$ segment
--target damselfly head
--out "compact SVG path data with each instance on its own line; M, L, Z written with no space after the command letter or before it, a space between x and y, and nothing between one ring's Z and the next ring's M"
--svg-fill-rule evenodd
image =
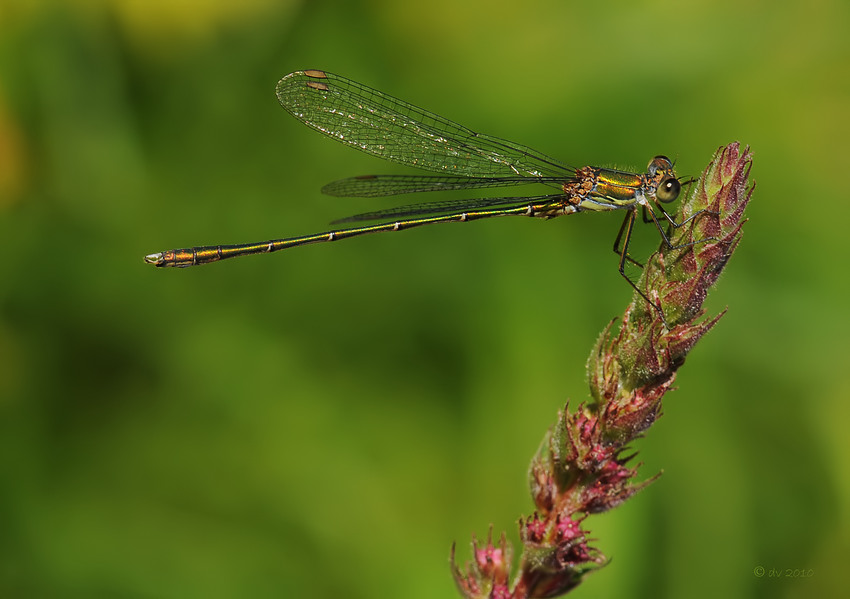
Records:
M658 181L655 192L656 198L659 202L668 203L677 199L681 189L681 184L674 174L672 161L664 155L658 155L649 162L647 169L649 177Z

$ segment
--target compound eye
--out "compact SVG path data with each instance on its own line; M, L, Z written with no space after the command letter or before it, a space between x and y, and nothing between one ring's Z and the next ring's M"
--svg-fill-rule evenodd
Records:
M660 170L672 170L673 164L671 160L667 157L663 155L658 155L653 158L650 162L648 166L648 171L653 175Z
M661 181L656 190L656 197L660 202L668 203L677 199L681 189L681 184L676 178L670 177Z

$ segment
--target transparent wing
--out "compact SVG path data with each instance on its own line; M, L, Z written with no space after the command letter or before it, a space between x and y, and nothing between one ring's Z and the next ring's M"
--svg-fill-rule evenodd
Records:
M540 205L563 203L564 194L549 194L549 195L452 200L420 203L402 206L376 211L358 214L333 221L332 224L370 220L377 220L404 217L411 217L447 213L501 208L510 209L526 205L536 205L539 211Z
M309 126L341 142L383 159L426 170L466 177L490 178L497 177L567 178L573 174L573 169L526 146L476 132L435 114L353 81L324 71L308 70L292 73L282 78L276 86L277 98L285 110Z
M320 190L327 195L345 197L374 197L395 195L407 193L509 186L536 183L541 183L560 188L565 181L565 177L505 177L475 178L454 176L390 175L364 175L330 182Z

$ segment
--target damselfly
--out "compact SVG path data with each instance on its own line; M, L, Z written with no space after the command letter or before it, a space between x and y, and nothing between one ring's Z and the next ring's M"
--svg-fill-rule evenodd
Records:
M282 78L275 88L281 106L301 122L343 143L386 160L441 174L435 175L370 175L344 179L327 184L321 191L334 196L376 197L415 192L510 186L535 183L555 188L556 192L540 195L453 200L422 203L354 215L334 223L381 220L390 222L338 229L311 235L244 244L207 246L170 250L145 256L145 261L158 267L174 266L183 267L209 263L233 257L272 252L306 244L335 241L372 233L403 230L418 226L444 222L465 222L491 217L513 215L546 218L586 211L625 210L625 217L613 245L619 257L619 272L629 283L663 318L663 314L625 273L628 250L638 207L643 210L645 222L653 222L668 247L673 247L656 211L673 227L679 227L699 215L699 211L682 223L676 223L660 204L674 201L680 193L681 183L674 172L673 163L665 156L654 157L643 174L590 166L572 168L526 146L473 131L454 122L356 82L323 70L296 71Z

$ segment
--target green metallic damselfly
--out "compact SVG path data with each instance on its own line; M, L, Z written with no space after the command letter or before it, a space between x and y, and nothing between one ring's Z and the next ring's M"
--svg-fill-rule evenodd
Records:
M589 166L574 169L526 146L473 131L454 122L356 82L325 71L307 70L290 73L277 83L276 94L281 106L301 122L343 143L386 160L441 174L437 175L367 175L339 180L326 185L321 191L332 196L374 197L416 192L497 187L537 183L558 189L556 193L514 197L482 198L421 203L354 215L332 224L374 220L390 220L384 223L338 229L311 235L243 244L207 246L170 250L145 256L145 261L158 267L188 267L246 255L269 253L306 244L335 241L372 233L401 230L441 222L466 222L490 217L511 215L548 218L585 211L625 210L626 214L613 246L619 257L619 272L629 283L663 317L663 313L625 273L629 245L638 208L642 209L644 222L653 222L669 248L674 248L655 210L659 212L671 227L680 227L705 211L701 211L679 224L660 205L677 199L682 185L674 173L672 161L663 155L654 157L643 174Z

